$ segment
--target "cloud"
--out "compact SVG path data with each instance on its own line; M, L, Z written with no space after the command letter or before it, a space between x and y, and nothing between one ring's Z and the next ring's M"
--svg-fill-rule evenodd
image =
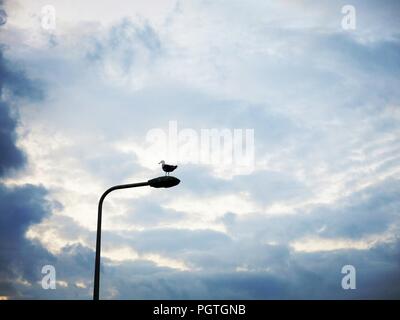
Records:
M45 198L46 192L44 188L31 185L27 185L19 187L9 187L0 182L0 289L1 295L19 297L23 295L23 287L32 285L39 278L40 269L44 262L52 261L53 257L43 248L39 244L32 242L24 236L30 225L40 223L42 219L49 215L51 210L50 205ZM12 109L11 100L23 97L37 99L40 94L35 91L34 87L21 71L14 71L4 57L2 48L0 55L0 89L2 97L0 103L0 122L1 126L0 133L0 179L9 174L11 170L21 169L26 161L25 155L16 145L16 134L17 120L11 115Z
M2 185L0 187L0 230L0 279L1 287L5 290L1 290L2 295L11 296L15 298L24 296L24 288L31 286L41 278L41 269L43 265L54 263L54 258L49 252L36 242L32 242L25 237L26 232L31 224L41 223L42 219L50 214L48 204L44 198L45 194L45 189L34 186L28 186L13 188L8 188Z
M162 50L160 41L157 34L147 21L135 22L128 18L124 18L121 22L111 27L108 33L100 37L88 38L90 44L87 54L88 60L99 65L102 71L100 75L116 85L128 86L137 90L144 86L143 82L146 81L148 69L154 64L156 58L160 55Z
M30 184L16 185L8 185L2 181L0 185L0 295L15 299L22 298L55 298L53 296L41 288L40 282L43 276L41 272L44 265L54 265L60 277L58 283L61 288L60 297L87 297L87 277L92 274L91 269L94 259L93 250L78 245L72 246L64 246L57 256L53 254L38 241L27 236L31 227L39 224L51 216L54 211L59 208L59 203L47 200L48 192L45 187ZM38 102L43 98L43 92L38 83L28 78L20 68L14 65L4 57L4 48L1 46L0 57L0 89L1 93L0 110L0 155L0 178L8 180L19 170L23 169L27 162L26 154L16 145L17 139L18 114L15 109L17 104L24 100ZM63 293L71 282L73 289Z
M7 103L2 99L0 102L0 119L1 123L0 138L0 146L2 153L0 160L0 176L4 176L8 169L21 167L25 162L24 154L15 146L16 140L15 127L16 129L16 120L11 115L11 109ZM1 94L4 95L6 90L9 90L15 94L18 95L22 94L24 90L24 82L20 83L21 77L20 73L15 74L9 71L3 55L2 49L0 52L0 86Z
M23 154L15 145L15 139L16 141L15 132L15 120L11 118L10 112L7 106L2 102L0 104L0 119L1 123L0 138L0 146L2 153L0 161L0 176L3 176L11 167L17 168L21 167L24 163L25 158Z
M397 282L398 272L398 232L390 227L398 225L397 182L383 183L353 195L332 206L319 207L306 214L291 215L289 219L284 216L261 216L239 217L231 213L226 215L224 222L227 228L228 235L219 232L160 229L149 230L141 232L107 233L103 238L111 247L126 244L140 252L150 252L164 254L181 259L195 271L180 273L170 270L157 270L147 266L148 273L135 269L140 265L139 261L121 264L117 267L108 266L115 278L104 280L116 289L114 298L134 297L147 298L209 298L296 299L307 298L322 299L395 298L399 295ZM344 291L340 286L342 265L351 264L356 266L359 289L355 292ZM292 240L298 241L303 247L288 247ZM308 242L304 237L308 235L318 235L322 241L313 238ZM129 279L130 270L135 270L133 279L122 283L122 279ZM389 231L389 237L379 237ZM367 238L377 234L375 240ZM192 284L189 289L187 282ZM382 207L382 202L388 205Z
M5 156L0 159L3 180L1 204L9 213L21 203L21 218L12 223L10 214L3 217L23 248L36 248L29 257L3 255L6 262L27 261L36 266L48 259L56 266L60 285L55 292L44 291L35 283L36 271L21 278L22 272L10 274L2 289L16 297L65 298L90 298L98 195L111 185L145 180L160 173L157 162L166 157L161 151L152 155L157 161L144 155L146 133L153 128L166 129L170 120L177 120L180 129L227 128L251 128L255 129L256 155L254 170L247 174L219 164L214 166L192 163L180 165L176 173L183 182L172 190L135 189L113 193L104 204L102 296L108 298L351 298L398 298L399 170L399 148L398 39L397 4L386 0L382 6L368 1L356 2L359 27L352 33L341 31L341 2L287 2L205 2L192 1L154 8L131 3L110 9L107 3L84 10L91 3L79 4L80 15L61 2L54 1L57 11L62 13L52 36L56 45L48 47L49 34L40 29L34 7L30 4L10 7L11 12L4 38L7 45L7 65L2 65L1 145ZM340 289L341 267L346 264L356 265L360 290L350 292ZM13 174L25 164L24 171Z
M398 271L398 242L390 246L379 246L370 251L366 255L364 250L343 250L332 253L307 253L286 255L277 268L251 270L244 268L238 271L227 269L220 271L184 272L173 272L140 262L126 263L121 266L108 266L108 272L103 276L104 285L103 298L124 299L230 299L377 299L397 299L399 294ZM340 285L342 277L341 270L342 266L348 264L350 260L357 270L357 290L343 290ZM381 265L382 258L386 264Z

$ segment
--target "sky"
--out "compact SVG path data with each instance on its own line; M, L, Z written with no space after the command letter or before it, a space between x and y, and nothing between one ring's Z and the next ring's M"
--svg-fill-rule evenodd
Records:
M159 160L179 166L173 174L182 181L173 189L140 188L115 192L106 198L103 210L101 299L400 299L400 119L400 1L342 1L211 1L187 0L118 1L0 0L0 299L92 299L98 197L109 187L118 184L145 181L163 174ZM239 145L234 143L212 161L198 157L203 131L212 129L229 134L249 132L253 138L245 141L251 156L245 164L229 154ZM42 267L51 264L56 270L56 290L42 288ZM342 289L342 268L349 264L356 269L356 289ZM347 28L345 5L354 8L353 25ZM175 150L165 147L173 145L171 125L180 133Z

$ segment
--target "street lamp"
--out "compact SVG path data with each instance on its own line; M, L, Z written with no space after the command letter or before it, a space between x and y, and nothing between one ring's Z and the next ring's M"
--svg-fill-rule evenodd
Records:
M133 188L137 187L148 186L156 188L169 188L178 185L180 182L180 180L172 176L162 176L146 181L148 182L133 183L131 184L117 185L110 188L103 193L99 201L98 208L97 236L96 241L96 251L95 264L94 283L93 300L99 300L100 273L101 244L101 234L102 212L102 208L103 202L106 196L111 192L115 190L122 189Z

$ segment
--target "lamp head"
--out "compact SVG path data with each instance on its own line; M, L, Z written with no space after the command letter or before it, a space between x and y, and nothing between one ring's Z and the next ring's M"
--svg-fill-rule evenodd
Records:
M149 186L156 188L168 188L173 187L179 184L180 182L181 181L177 178L172 176L160 176L162 177L155 178L148 181Z

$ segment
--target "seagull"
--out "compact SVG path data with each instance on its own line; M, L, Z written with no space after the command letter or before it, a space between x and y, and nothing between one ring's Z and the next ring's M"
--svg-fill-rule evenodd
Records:
M165 164L165 161L163 160L158 163L161 164L162 164L162 168L166 173L166 175L170 175L168 174L173 171L177 168L177 165L171 165Z

